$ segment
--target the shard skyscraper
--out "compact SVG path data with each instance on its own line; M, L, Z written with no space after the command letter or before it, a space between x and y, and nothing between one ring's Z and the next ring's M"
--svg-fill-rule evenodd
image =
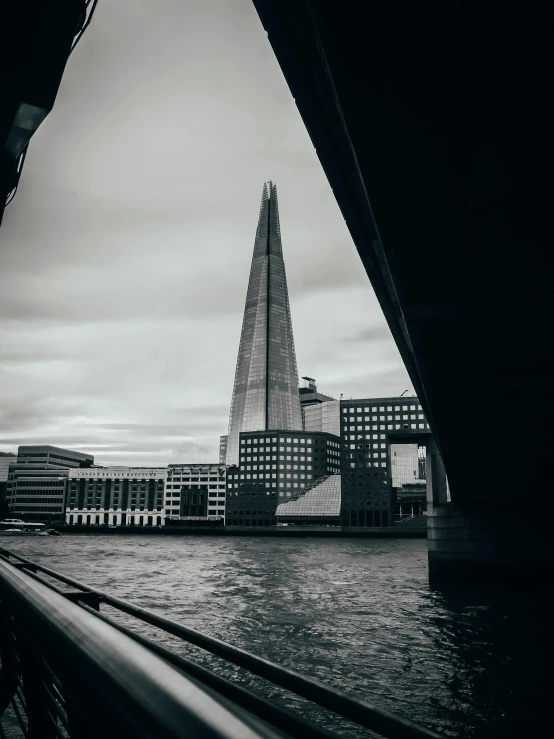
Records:
M226 460L227 465L239 464L239 434L243 431L270 430L303 430L298 387L298 377L285 269L282 251L276 185L271 182L264 185L255 241L239 348L230 413Z

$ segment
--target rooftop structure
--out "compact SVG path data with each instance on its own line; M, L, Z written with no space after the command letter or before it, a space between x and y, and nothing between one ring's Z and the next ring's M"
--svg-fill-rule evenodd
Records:
M341 505L341 474L328 474L317 479L310 485L290 499L278 505L276 511L277 522L305 525L340 523Z

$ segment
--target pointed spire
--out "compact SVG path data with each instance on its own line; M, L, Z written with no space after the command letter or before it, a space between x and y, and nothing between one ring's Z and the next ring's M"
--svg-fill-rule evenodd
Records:
M286 429L301 430L302 425L298 386L298 378L285 269L282 251L276 185L270 181L264 184L256 234L238 355L230 416L226 464L237 464L239 455L239 435L241 431Z

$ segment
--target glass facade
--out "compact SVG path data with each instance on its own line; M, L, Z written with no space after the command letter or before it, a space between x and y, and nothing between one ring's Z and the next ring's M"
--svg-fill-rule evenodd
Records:
M298 390L298 377L285 269L282 250L276 186L271 182L264 185L244 313L230 413L226 458L227 465L236 465L239 461L239 433L247 431L260 431L280 429L302 430L302 420Z
M392 487L394 499L394 517L398 522L426 512L426 481L425 476L426 468L426 447L416 444L393 444L390 447L392 483Z
M405 484L410 484L419 479L419 469L418 444L391 444L390 448L391 460L391 465L392 487L399 487Z
M341 474L331 474L317 480L310 486L289 500L278 505L276 512L277 520L281 520L301 523L303 518L307 524L317 519L323 519L336 518L338 523L341 511Z
M308 405L303 408L304 422L305 431L320 431L329 433L338 436L341 434L340 413L340 401L333 400L325 402Z

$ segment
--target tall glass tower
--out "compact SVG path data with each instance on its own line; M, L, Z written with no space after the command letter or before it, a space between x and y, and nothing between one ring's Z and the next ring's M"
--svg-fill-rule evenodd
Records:
M270 182L264 185L256 235L240 341L230 413L226 458L227 465L239 463L239 435L241 431L274 430L303 430L298 387L298 377L285 270L282 250L276 185Z

